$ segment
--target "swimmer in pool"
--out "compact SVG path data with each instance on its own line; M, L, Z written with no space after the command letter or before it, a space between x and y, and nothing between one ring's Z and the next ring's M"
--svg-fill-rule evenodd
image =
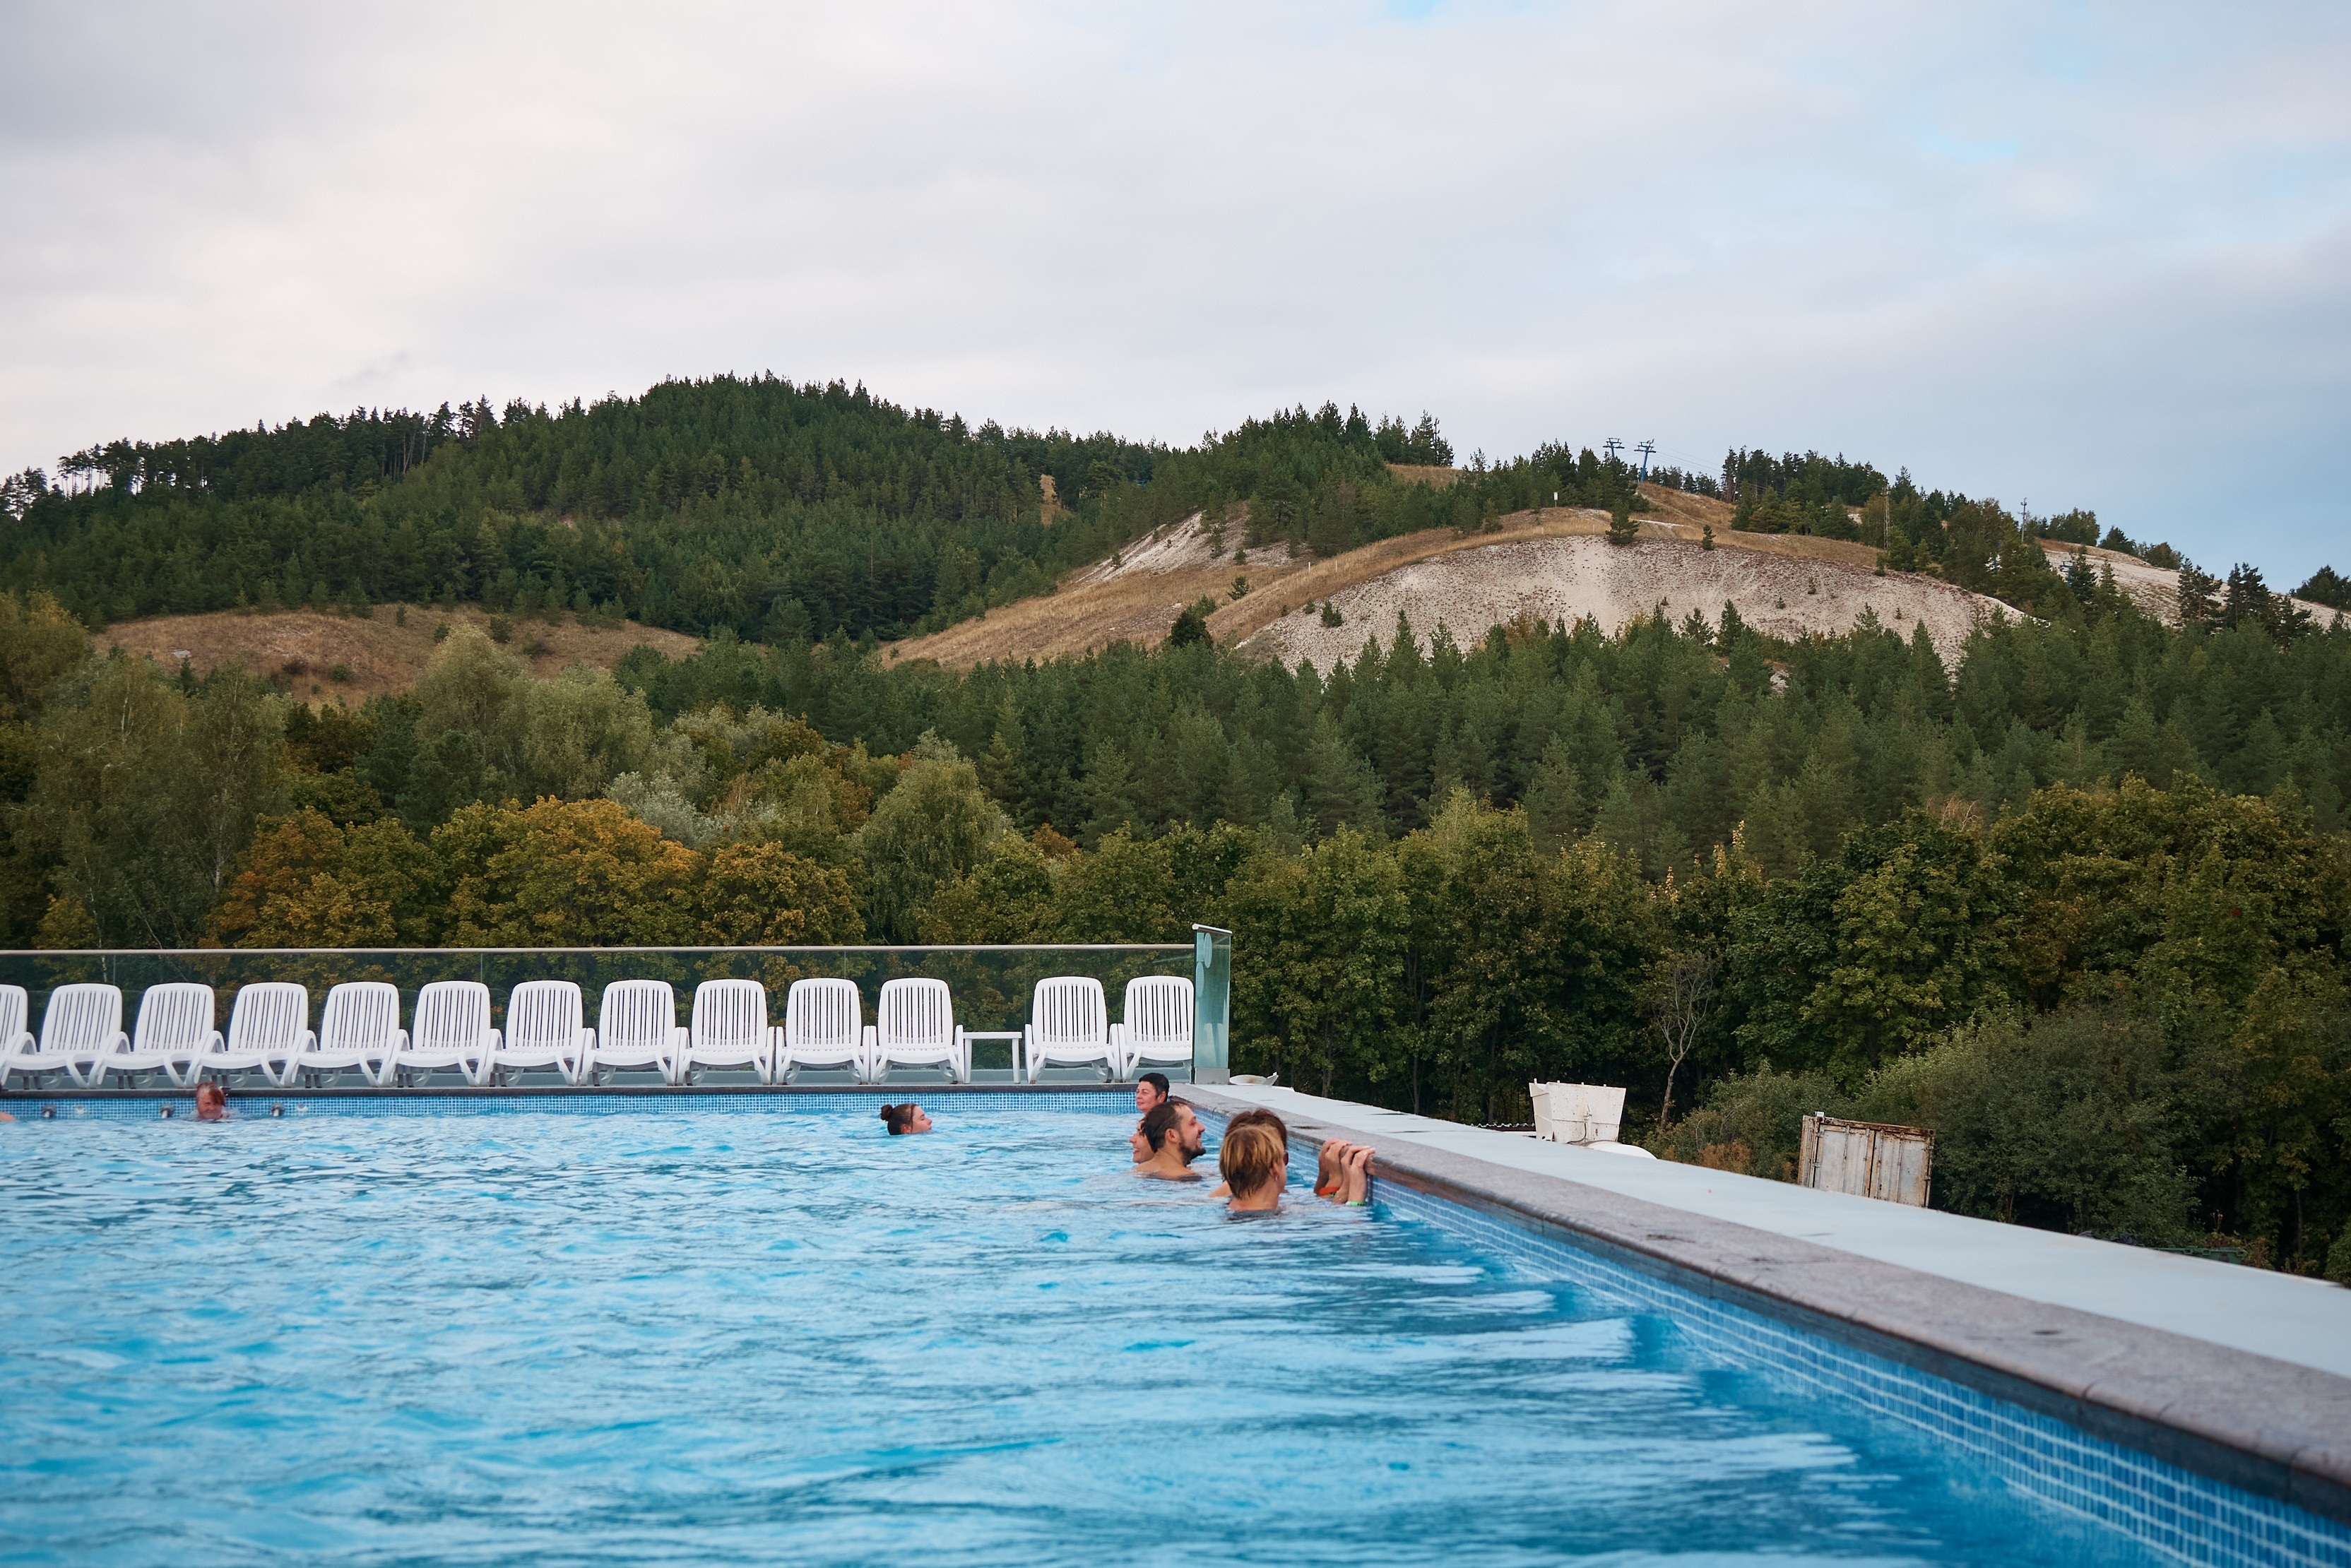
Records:
M879 1113L891 1136L927 1133L933 1130L935 1124L918 1104L911 1103L883 1105Z
M1162 1103L1174 1109L1184 1124L1183 1137L1186 1161L1197 1158L1204 1151L1205 1130L1193 1106L1182 1098L1171 1096ZM1151 1160L1155 1153L1139 1122L1129 1140L1133 1164L1140 1166Z
M225 1088L215 1081L205 1081L197 1085L194 1095L195 1115L199 1122L221 1122L227 1120L227 1098Z
M1285 1163L1287 1158L1288 1133L1286 1125L1275 1113L1260 1108L1252 1108L1235 1113L1227 1120L1226 1132L1228 1138L1235 1130L1250 1125L1263 1125L1268 1127L1280 1139ZM1232 1194L1228 1185L1221 1184L1208 1195L1213 1197L1230 1197Z
M1228 1125L1219 1149L1219 1170L1229 1196L1228 1211L1236 1213L1278 1211L1286 1179L1287 1161L1286 1138L1261 1121Z
M1146 1113L1158 1104L1165 1103L1170 1097L1171 1092L1170 1082L1165 1074L1155 1071L1142 1075L1137 1082L1134 1099L1138 1113Z
M1203 1153L1201 1128L1196 1119L1186 1116L1183 1108L1170 1103L1155 1106L1143 1119L1137 1133L1148 1147L1150 1158L1138 1165L1135 1174L1143 1178L1189 1182L1202 1179L1189 1168L1190 1161Z

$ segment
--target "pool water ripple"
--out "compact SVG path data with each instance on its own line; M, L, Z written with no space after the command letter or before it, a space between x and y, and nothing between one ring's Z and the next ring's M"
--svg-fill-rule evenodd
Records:
M89 1563L873 1563L925 1556L973 1563L1614 1562L2063 1563L2140 1560L2116 1542L2032 1508L1897 1432L1791 1402L1764 1381L1688 1357L1670 1324L1511 1273L1421 1225L1302 1202L1274 1218L1230 1219L1197 1191L1141 1185L1124 1174L1123 1123L1102 1115L957 1110L933 1137L888 1140L875 1121L849 1115L255 1119L223 1126L79 1122L0 1128L9 1207L0 1253L10 1313L0 1431L0 1561Z

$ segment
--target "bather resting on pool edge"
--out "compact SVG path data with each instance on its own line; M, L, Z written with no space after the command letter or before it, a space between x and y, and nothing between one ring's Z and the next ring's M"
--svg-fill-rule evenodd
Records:
M934 1124L919 1105L914 1103L883 1104L879 1113L891 1136L927 1133L934 1130Z
M1136 1134L1148 1153L1136 1166L1134 1174L1147 1180L1196 1181L1202 1178L1188 1166L1204 1150L1202 1126L1195 1116L1189 1115L1189 1107L1178 1102L1156 1104L1143 1117Z

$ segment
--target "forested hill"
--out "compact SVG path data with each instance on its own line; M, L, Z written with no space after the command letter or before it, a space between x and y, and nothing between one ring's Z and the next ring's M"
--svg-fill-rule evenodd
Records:
M88 626L141 615L281 605L477 601L497 611L599 612L700 635L724 627L747 638L897 638L1046 589L1066 567L1103 556L1174 507L1260 498L1263 516L1304 522L1317 500L1393 487L1386 463L1445 464L1451 453L1426 415L1417 429L1323 411L1277 415L1184 451L1104 436L1015 431L877 400L862 388L725 377L555 409L478 402L424 414L368 412L162 444L112 442L67 457L56 480L29 469L0 487L0 587L49 591ZM1400 519L1412 527L1455 517L1442 501Z
M592 613L702 635L724 629L752 641L897 640L1049 590L1061 573L1196 511L1245 546L1323 556L1427 528L1472 530L1538 504L1641 511L1632 468L1562 442L1496 465L1479 455L1461 469L1434 417L1373 419L1332 404L1254 418L1191 447L1012 429L891 403L841 383L799 385L771 377L666 382L636 398L496 409L485 399L427 413L368 412L159 444L116 441L66 457L56 478L30 469L0 485L0 588L47 591L89 628L138 616L256 608L468 601L502 613ZM2098 542L2093 513L2037 520L1841 458L1733 451L1717 475L1651 474L1669 485L1735 501L1740 528L1826 535L1883 548L1889 570L1923 570L2032 612L2059 588L2032 535ZM2105 545L2136 548L2110 528Z

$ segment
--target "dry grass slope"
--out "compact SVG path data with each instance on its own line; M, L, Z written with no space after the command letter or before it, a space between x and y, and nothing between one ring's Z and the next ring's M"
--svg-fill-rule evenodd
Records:
M316 702L341 698L355 704L374 694L403 692L413 685L434 647L433 630L441 622L487 629L488 614L472 606L447 612L419 606L405 606L405 626L397 623L397 606L381 605L366 619L300 611L244 615L230 612L118 622L95 641L175 669L184 657L199 675L231 662L288 684L294 695ZM632 646L647 643L674 659L693 652L695 638L628 622L609 631L516 619L509 647L543 678L578 662L611 669ZM348 681L332 677L337 665L349 671Z

